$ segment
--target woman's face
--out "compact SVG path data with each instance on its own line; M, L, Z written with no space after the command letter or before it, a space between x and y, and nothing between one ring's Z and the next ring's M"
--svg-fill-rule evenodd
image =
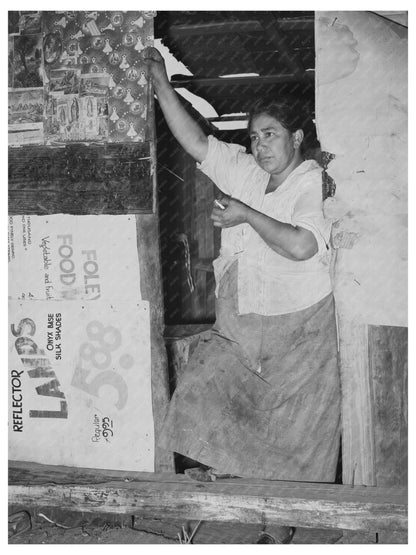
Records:
M295 134L289 131L281 125L279 121L267 114L261 114L254 117L251 123L250 133L251 147L253 155L258 165L270 174L279 174L283 172L290 166L294 159L296 153L295 146Z

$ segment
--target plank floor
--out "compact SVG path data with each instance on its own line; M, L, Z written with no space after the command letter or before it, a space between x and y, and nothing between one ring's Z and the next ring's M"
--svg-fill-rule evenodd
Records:
M194 521L136 519L115 517L111 515L104 517L94 517L82 515L78 513L62 513L58 515L39 510L36 514L31 514L31 529L9 538L9 544L179 544L178 536L184 527L189 535L199 523ZM304 545L343 544L407 543L407 535L391 533L382 537L373 533L366 533L326 529L297 528L292 544ZM201 522L193 538L192 544L208 545L223 544L255 544L262 527L257 524L245 524L210 522Z

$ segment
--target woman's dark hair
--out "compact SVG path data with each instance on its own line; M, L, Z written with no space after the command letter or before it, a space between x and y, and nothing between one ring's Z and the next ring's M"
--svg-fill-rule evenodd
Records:
M262 114L266 114L274 118L286 129L292 133L299 129L304 130L304 139L300 148L304 155L307 150L319 148L319 143L316 136L316 129L311 116L305 105L304 101L294 97L285 96L278 99L274 98L261 99L255 103L249 112L249 116L247 129L250 134L252 122L255 117Z
M285 128L290 132L294 132L305 127L307 120L299 100L285 97L281 99L262 99L256 102L249 112L248 131L250 132L252 122L255 117L261 114L266 114L274 118Z

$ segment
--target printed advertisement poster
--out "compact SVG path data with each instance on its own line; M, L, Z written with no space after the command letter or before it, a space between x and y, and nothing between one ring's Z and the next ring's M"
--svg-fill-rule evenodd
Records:
M84 303L80 301L67 302L55 301L9 301L9 459L82 467L154 472L154 431L151 395L150 335L149 306L147 301L110 303L105 301Z
M55 70L51 72L50 87L50 93L47 97L45 113L45 132L47 143L73 141L89 141L100 142L107 141L108 135L108 104L107 100L108 92L108 76L102 76L95 74L87 74L80 76L80 70Z
M9 135L9 145L35 144L43 141L43 88L29 88L16 91L8 92L8 113Z
M13 81L12 79L14 89L41 87L43 86L42 63L42 34L13 36Z
M45 216L23 215L8 217L9 298L16 300L87 300L130 301L134 303L141 299L139 261L137 249L136 224L135 217L126 215L87 215L79 216L58 214Z

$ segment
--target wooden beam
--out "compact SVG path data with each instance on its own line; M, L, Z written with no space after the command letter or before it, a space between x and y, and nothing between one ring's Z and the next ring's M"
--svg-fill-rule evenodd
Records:
M310 17L288 18L285 19L284 17L279 18L279 22L280 28L286 32L291 31L308 31L314 33L315 19L314 12Z
M169 28L169 33L172 38L182 38L196 36L219 34L242 33L259 33L264 31L262 24L257 20L247 20L245 21L228 21L217 23L210 23L190 25L174 25ZM279 26L282 31L309 31L313 32L314 28L314 16L309 18L289 19L279 19Z
M279 20L274 17L272 13L268 12L262 16L261 22L266 35L271 43L276 47L277 51L274 56L279 64L284 63L297 76L303 75L305 69L290 45Z
M169 28L169 35L173 38L179 38L218 34L224 34L228 35L231 33L249 33L262 31L262 27L258 20L249 20L245 21L226 21L218 23L210 23L191 25L174 25Z
M185 76L175 75L171 76L171 83L174 88L196 86L200 87L207 86L220 86L222 87L240 85L259 85L307 81L313 82L315 73L314 70L309 70L304 72L300 75L296 75L291 73L285 74L239 77L214 77L208 78L202 77L198 78Z
M241 121L248 121L248 114L244 114L246 115L227 116L223 116L211 117L207 118L209 122L220 122Z
M154 518L238 522L289 525L304 527L373 531L407 531L407 490L403 488L372 488L325 484L285 482L241 479L218 480L210 483L193 481L183 475L106 471L47 466L13 461L9 467L9 503L13 506L58 508L93 513L129 514L137 516Z

